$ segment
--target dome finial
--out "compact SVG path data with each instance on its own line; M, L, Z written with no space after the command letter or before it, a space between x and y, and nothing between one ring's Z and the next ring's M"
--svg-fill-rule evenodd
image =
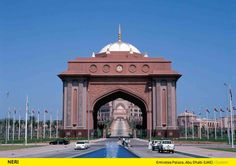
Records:
M118 37L118 42L121 42L121 27L119 23Z
M92 57L95 57L95 54L96 53L92 52Z

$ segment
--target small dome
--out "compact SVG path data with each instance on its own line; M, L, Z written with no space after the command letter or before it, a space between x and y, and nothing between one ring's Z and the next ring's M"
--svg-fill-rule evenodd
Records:
M99 53L103 53L109 51L109 52L116 51L127 51L131 52L140 53L140 51L134 46L128 43L123 42L119 41L118 42L112 43L107 45L101 49Z

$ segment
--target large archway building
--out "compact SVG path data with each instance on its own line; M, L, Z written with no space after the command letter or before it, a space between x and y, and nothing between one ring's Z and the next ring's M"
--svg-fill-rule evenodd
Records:
M121 34L119 30L118 41L114 43L106 45L99 53L93 55L89 58L78 58L68 62L68 69L60 74L59 76L63 82L63 128L61 131L61 136L86 136L89 128L90 133L97 128L97 113L100 107L107 103L116 99L121 98L133 103L141 109L143 117L143 127L157 136L164 137L172 137L177 136L176 109L176 82L181 75L173 70L171 67L171 61L168 61L163 58L149 58L146 54L142 54L137 48L130 44L121 41Z

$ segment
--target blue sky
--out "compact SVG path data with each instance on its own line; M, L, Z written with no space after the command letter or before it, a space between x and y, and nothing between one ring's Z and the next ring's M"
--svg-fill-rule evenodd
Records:
M0 3L0 96L0 117L4 117L9 106L15 107L23 113L25 108L25 97L29 95L31 108L47 109L50 111L61 110L62 96L62 84L57 74L66 69L68 60L72 60L79 56L84 57L91 56L92 52L98 52L104 45L117 40L117 32L118 24L122 24L122 39L134 45L143 52L148 52L150 57L163 57L173 62L173 68L183 74L182 78L178 81L177 97L178 113L187 108L198 112L206 108L211 110L215 107L226 107L228 103L226 87L222 84L226 82L232 85L234 97L236 93L236 80L235 71L236 51L235 47L236 39L236 2L232 0L225 1L221 0L161 0L129 1L121 0L117 1L107 0L82 1L74 0L46 0L36 1L26 0L22 1L12 0L13 1L3 0ZM10 91L10 96L6 98L6 91ZM235 96L232 101L236 105Z

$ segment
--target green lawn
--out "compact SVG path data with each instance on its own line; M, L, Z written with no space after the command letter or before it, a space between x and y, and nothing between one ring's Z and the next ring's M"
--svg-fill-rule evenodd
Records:
M40 146L34 145L30 145L26 146L22 145L0 145L0 151L11 150L21 149L26 148L38 147Z
M193 140L192 138L188 138L187 140L183 138L176 138L178 139L174 139L174 141L182 141L191 142L189 143L194 142L217 142L215 143L220 142L228 143L228 139L226 138L222 139L218 138L216 141L214 138L210 138L209 140L205 138L199 139L200 138L196 138ZM234 144L236 144L236 140L234 140Z
M236 152L236 148L203 148L205 149L214 150L225 151L232 152Z

